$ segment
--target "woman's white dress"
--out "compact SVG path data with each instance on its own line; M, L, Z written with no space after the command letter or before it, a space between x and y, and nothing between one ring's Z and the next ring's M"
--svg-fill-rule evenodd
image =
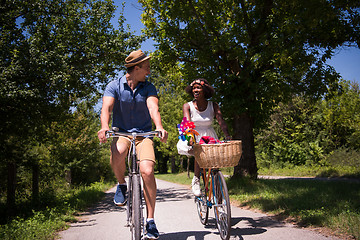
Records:
M192 122L194 122L196 128L195 129L199 134L196 138L196 142L199 142L202 136L209 136L218 139L218 137L212 125L214 117L214 112L213 103L212 101L208 101L208 103L207 108L203 111L201 112L196 109L192 101L188 102L188 103L190 107L190 117Z

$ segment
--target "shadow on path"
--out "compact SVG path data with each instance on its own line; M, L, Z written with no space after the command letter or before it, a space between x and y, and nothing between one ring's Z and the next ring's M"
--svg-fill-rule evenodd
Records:
M162 202L167 201L165 202L174 201L181 201L187 199L192 199L193 197L192 193L189 190L185 189L172 188L169 188L165 189L158 189L157 192L157 197L156 201L158 202Z
M231 227L231 234L230 239L234 239L243 240L242 236L251 235L256 235L261 234L268 231L262 227L277 226L283 227L277 222L271 220L267 218L261 218L256 221L251 218L232 218L232 226L236 225L239 221L248 221L250 226L245 228L235 227L237 228ZM209 220L203 231L187 231L168 233L161 233L161 240L185 240L193 236L196 240L204 240L206 235L214 234L214 229L217 236L218 234L216 226L215 219L209 219ZM211 231L206 231L206 229L211 229Z
M100 214L100 213L117 212L122 212L126 211L126 206L122 206L120 207L115 205L113 201L114 193L109 191L107 192L106 192L103 200L99 202L94 206L90 208L86 211L79 214L78 217L80 217L80 220L77 222L81 222L81 218L84 217L91 215Z
M250 235L256 235L261 234L267 231L265 228L272 227L285 227L285 225L277 221L272 220L270 217L265 216L254 219L246 217L232 217L231 222L232 227L231 230L231 235L230 239L243 239L242 235L243 236ZM204 226L203 230L195 231L182 231L161 233L161 240L185 240L191 238L191 239L202 240L208 235L213 234L219 235L216 224L215 218L209 216L208 223ZM194 197L190 189L182 188L168 188L166 189L158 189L157 194L157 202L172 202L181 201L185 199L193 199ZM241 226L236 226L241 222L242 222Z

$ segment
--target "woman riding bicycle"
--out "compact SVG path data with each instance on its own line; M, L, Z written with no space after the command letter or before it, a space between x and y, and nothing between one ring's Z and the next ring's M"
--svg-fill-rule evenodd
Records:
M218 103L207 100L212 97L215 92L212 86L210 86L207 80L202 78L200 78L195 80L189 85L184 90L193 97L193 100L184 104L183 107L183 116L187 118L187 120L194 122L196 129L199 134L196 138L197 143L204 136L209 136L218 139L218 137L212 125L214 117L215 116L224 134L226 139L231 139L228 130L227 125L222 116L222 114ZM199 184L200 169L199 165L195 161L194 168L194 176L192 182L192 190L195 196L200 196L201 192Z

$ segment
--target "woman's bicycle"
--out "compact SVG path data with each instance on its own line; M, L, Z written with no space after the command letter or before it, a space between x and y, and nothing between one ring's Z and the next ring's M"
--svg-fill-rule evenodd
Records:
M202 224L207 225L209 214L209 209L213 208L217 226L221 239L226 240L230 239L231 223L231 209L227 185L224 176L218 168L236 166L240 160L241 154L241 141L230 141L222 144L202 144L204 145L195 144L193 148L194 148L195 159L198 163L201 169L200 176L200 180L201 196L195 197L195 201L197 208L198 215Z
M127 224L126 226L130 227L131 235L131 240L140 240L145 234L144 224L143 209L144 208L142 198L143 200L143 195L141 187L141 180L137 158L135 141L137 137L141 137L145 138L152 137L161 137L161 132L155 131L140 133L132 132L134 133L119 132L117 128L113 128L113 131L107 131L106 136L107 138L112 137L131 137L131 144L128 155L128 181L127 196L128 194L127 203Z
M229 198L228 191L224 176L219 169L203 169L200 175L200 183L202 194L200 197L195 197L195 200L199 217L202 224L206 225L208 220L209 208L214 208L214 213L218 230L222 239L229 239L230 235L231 223L231 210Z

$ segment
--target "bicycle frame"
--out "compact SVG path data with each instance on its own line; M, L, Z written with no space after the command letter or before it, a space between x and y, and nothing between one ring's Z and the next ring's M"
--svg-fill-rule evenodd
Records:
M136 239L136 240L141 238L141 229L143 229L143 205L142 201L143 197L142 198L141 183L139 169L139 165L137 161L136 147L135 143L136 139L136 133L132 133L131 145L129 150L128 157L128 173L129 177L128 186L128 191L129 195L127 205L127 226L129 226L132 234L132 239ZM139 196L134 196L137 191ZM134 209L138 207L140 209Z
M213 200L212 196L214 195L213 188L214 190L214 180L213 182L214 175L214 171L218 171L218 169L209 169L207 175L206 173L206 169L201 169L203 170L202 173L204 177L205 188L207 197L206 201L206 205L210 208L215 204L212 200ZM203 201L203 200L198 197L197 196L198 200ZM209 187L209 181L210 183L210 190Z
M224 240L228 240L230 236L231 222L231 211L229 197L227 188L224 176L219 169L203 169L201 173L201 177L200 182L202 181L203 194L199 197L195 197L195 201L197 205L197 209L200 220L202 224L206 225L208 218L208 209L214 207L214 212L216 220L216 224L220 234L220 237Z

